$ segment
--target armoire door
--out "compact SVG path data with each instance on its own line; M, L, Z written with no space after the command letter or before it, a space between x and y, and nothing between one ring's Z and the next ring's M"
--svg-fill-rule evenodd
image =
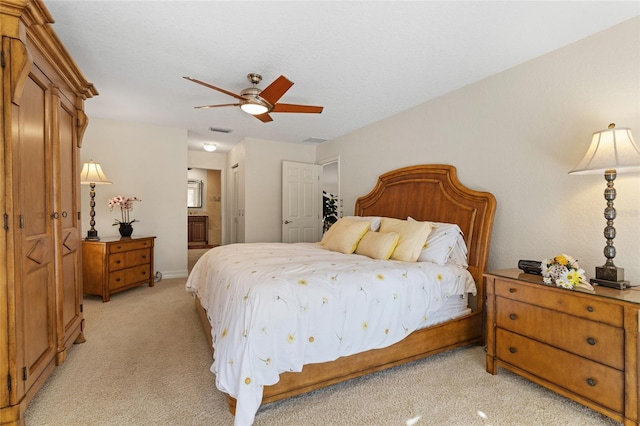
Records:
M14 212L14 242L16 249L14 289L15 293L16 351L15 366L17 370L15 404L21 399L44 372L53 368L56 354L55 327L55 303L54 228L52 190L52 171L53 155L48 118L51 103L48 91L51 83L37 67L32 66L21 96L12 106L12 126L14 130L12 147Z
M85 341L81 335L82 319L81 306L82 302L81 259L81 248L80 225L78 214L79 208L79 179L78 156L75 108L71 102L55 88L52 91L52 111L58 116L53 118L53 145L58 157L54 163L55 196L54 201L56 255L57 301L58 317L57 332L57 364L64 362L69 347L78 336L80 341Z

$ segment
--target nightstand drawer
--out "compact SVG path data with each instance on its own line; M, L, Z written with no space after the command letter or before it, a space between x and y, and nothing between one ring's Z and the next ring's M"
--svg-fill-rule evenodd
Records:
M623 329L597 322L584 319L556 311L497 296L496 324L497 326L588 358L605 364L620 370L624 370L624 353L620 350L612 350L612 348L622 348L624 344L624 333Z
M109 255L109 270L114 271L130 267L148 263L150 262L151 253L150 249L140 249Z
M114 290L133 284L141 282L148 281L150 276L150 264L140 266L126 269L114 272L109 275L109 289Z
M109 253L117 253L132 250L148 248L153 247L153 239L146 239L139 241L135 240L123 241L115 243L109 245Z
M566 290L532 284L528 285L520 283L516 284L505 280L495 279L495 295L511 299L517 300L547 308L557 310L593 321L603 322L618 327L622 327L623 323L623 310L621 306L593 299L587 296L583 296L576 292L569 292ZM556 291L543 291L545 290L558 290Z
M551 383L558 383L566 389L580 395L616 412L624 412L624 376L623 372L587 359L541 343L502 329L496 329L496 336L497 343L496 350L497 358L512 365L535 375Z

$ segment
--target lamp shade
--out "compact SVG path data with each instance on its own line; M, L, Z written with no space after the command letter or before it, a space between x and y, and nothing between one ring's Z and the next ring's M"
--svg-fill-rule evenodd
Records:
M592 140L590 145L582 161L569 173L574 174L580 174L601 173L608 169L616 169L617 172L629 172L640 171L640 149L634 140L629 128L615 128L615 124L611 124L608 129L593 133Z
M81 184L111 184L112 182L108 180L101 167L99 163L96 163L91 160L83 165L80 178Z

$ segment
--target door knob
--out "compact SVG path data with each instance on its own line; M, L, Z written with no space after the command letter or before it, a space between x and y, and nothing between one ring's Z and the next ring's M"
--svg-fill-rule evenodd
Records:
M286 224L292 223L292 221L284 220L283 223Z

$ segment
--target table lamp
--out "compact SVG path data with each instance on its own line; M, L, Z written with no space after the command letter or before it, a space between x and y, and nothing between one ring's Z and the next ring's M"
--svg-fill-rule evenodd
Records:
M607 262L602 266L596 268L596 277L591 279L590 283L614 288L623 289L630 286L629 281L624 281L624 269L615 266L614 259L616 252L613 241L617 233L613 225L616 214L613 201L616 197L616 191L614 187L614 181L618 172L633 172L640 171L640 149L633 139L630 129L626 128L616 128L612 122L607 129L593 133L591 144L581 162L572 170L569 174L590 174L604 172L604 177L607 183L607 187L604 192L604 197L607 202L607 206L604 211L604 216L607 221L604 230L604 235L606 239L606 245L603 251Z
M99 163L95 163L91 159L88 163L84 163L82 168L80 180L82 184L90 184L90 229L88 230L86 240L93 241L99 241L98 231L94 228L95 224L95 184L111 184L112 182L108 180Z

